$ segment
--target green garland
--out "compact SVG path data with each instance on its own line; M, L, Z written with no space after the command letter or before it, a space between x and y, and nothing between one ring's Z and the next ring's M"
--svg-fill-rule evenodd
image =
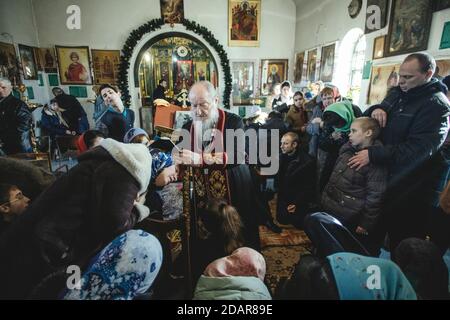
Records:
M131 97L128 88L128 71L130 67L130 60L135 47L140 39L146 34L161 28L164 24L164 20L160 18L158 19L153 19L131 32L123 47L122 51L123 55L119 67L119 72L118 77L119 85L125 105L130 106L131 102ZM229 60L226 52L223 47L208 29L200 25L193 21L184 18L181 23L188 30L192 31L201 36L215 49L219 56L221 65L224 73L225 87L223 95L223 105L226 109L230 109L230 99L232 84L232 79L230 69Z

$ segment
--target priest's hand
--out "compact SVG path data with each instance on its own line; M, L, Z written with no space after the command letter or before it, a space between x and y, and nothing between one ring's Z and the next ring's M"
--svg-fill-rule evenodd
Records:
M173 157L175 164L180 164L196 166L200 166L202 163L202 157L200 154L193 152L189 150L184 149L179 152L175 152L173 153Z
M351 168L356 168L356 171L358 171L363 167L369 164L370 162L368 150L364 150L357 152L354 156L349 159L348 166Z
M223 164L224 160L224 155L221 151L220 153L203 153L203 162L207 165Z

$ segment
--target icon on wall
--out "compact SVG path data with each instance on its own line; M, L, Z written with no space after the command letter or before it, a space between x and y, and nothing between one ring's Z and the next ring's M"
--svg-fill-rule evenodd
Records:
M59 74L61 84L92 84L92 79L90 65L89 47L85 46L75 47L71 47L55 46L57 54Z
M260 40L260 31L261 9L261 0L229 0L228 4L229 8L228 17L228 46L253 46L258 47Z

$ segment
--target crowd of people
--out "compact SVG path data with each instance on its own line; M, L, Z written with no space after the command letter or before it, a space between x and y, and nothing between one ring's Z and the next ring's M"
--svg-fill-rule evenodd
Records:
M55 87L55 96L42 111L41 126L53 140L60 136L74 136L79 153L78 164L64 175L46 180L41 169L6 155L30 151L29 134L31 115L27 106L11 94L11 82L0 78L0 131L1 149L6 156L0 157L0 166L16 169L0 171L0 299L136 299L143 295L153 296L158 274L166 272L160 240L142 228L142 222L150 216L165 220L179 219L183 210L182 179L186 165L191 166L194 181L192 211L198 214L197 238L192 244L192 279L196 282L193 299L443 299L448 298L448 272L441 256L450 246L448 234L450 224L448 175L450 171L447 137L450 111L448 81L432 78L437 64L432 57L424 52L407 56L401 65L398 85L391 88L383 102L363 110L340 95L336 86L327 85L311 97L299 91L292 94L291 85L287 80L280 84L280 94L272 98L272 110L266 119L258 112L246 119L221 109L216 89L208 81L198 81L189 90L192 118L183 128L185 133L176 144L164 144L162 139L134 126L135 118L132 110L124 107L119 90L111 85L101 85L97 91L105 106L93 129L89 129L86 113L76 98ZM265 282L266 262L260 252L259 225L264 225L277 234L288 224L311 233L308 222L320 213L348 233L349 243L338 243L343 249L300 257L291 277L270 294ZM374 265L382 269L381 287L372 290L362 283L361 270ZM251 152L268 149L270 161L277 162L277 173L265 175L264 170L269 164L258 157L255 163L250 162ZM256 133L256 147L246 135L227 135L227 130ZM68 287L69 269L78 274L79 281ZM268 204L276 192L275 222ZM382 246L391 253L391 260L379 258ZM316 243L312 245L336 248L332 243ZM338 232L327 228L313 232Z

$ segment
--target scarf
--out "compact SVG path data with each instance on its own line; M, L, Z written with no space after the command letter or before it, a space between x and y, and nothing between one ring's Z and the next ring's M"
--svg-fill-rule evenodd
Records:
M355 117L352 105L348 100L345 100L340 102L334 103L330 105L326 108L325 112L334 112L340 117L345 120L346 124L343 127L339 128L335 128L336 133L337 132L349 132L351 124L355 118Z
M363 256L352 253L337 253L327 257L331 267L339 294L341 300L417 300L416 293L408 280L397 265L390 260ZM380 276L379 283L379 287L370 288L371 284L376 285L376 274Z
M230 255L226 257L218 259L208 265L203 274L210 277L218 277L241 276L256 277L263 281L266 273L266 264L263 256L258 252L253 249L247 247L243 247L236 250Z

